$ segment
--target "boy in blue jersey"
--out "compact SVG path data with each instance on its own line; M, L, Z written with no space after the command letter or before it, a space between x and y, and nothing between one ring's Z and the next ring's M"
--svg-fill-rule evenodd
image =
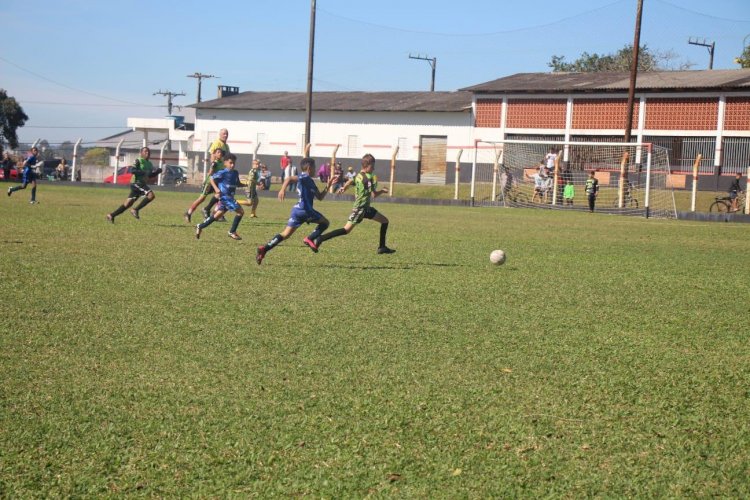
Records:
M240 180L238 172L235 169L236 155L230 153L225 156L224 163L224 168L212 174L209 180L214 192L219 194L219 201L216 209L213 214L209 213L207 218L201 223L196 226L196 239L200 238L203 229L222 217L228 211L234 211L236 214L229 232L228 236L236 241L242 239L237 232L237 229L241 220L244 215L244 210L234 198L237 187L243 185Z
M315 173L315 160L308 157L301 160L301 171L299 175L292 175L285 178L278 195L280 201L284 201L286 188L291 184L296 184L299 200L292 208L287 225L281 233L277 234L266 244L257 248L256 261L260 266L267 252L289 237L304 223L315 223L316 227L312 233L303 239L303 243L317 253L317 247L314 242L329 227L329 221L320 213L313 208L314 200L323 200L330 188L338 178L332 176L328 181L325 190L320 191L311 175Z
M26 189L28 184L32 184L30 204L37 204L36 197L36 173L34 169L37 162L38 149L36 147L32 147L29 155L23 164L21 184L22 185L10 187L6 193L9 197L16 191Z

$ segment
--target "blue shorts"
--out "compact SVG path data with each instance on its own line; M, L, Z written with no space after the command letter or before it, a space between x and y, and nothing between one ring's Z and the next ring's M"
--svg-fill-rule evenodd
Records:
M738 197L738 192L736 191L730 191L729 194L730 199L732 199L732 200Z
M217 208L217 210L224 212L229 211L234 211L236 212L239 207L238 203L233 197L225 196L221 196Z
M314 210L309 211L305 211L302 209L294 207L291 212L287 224L288 227L296 228L300 226L304 223L313 223L318 221L323 218L323 215L318 212Z

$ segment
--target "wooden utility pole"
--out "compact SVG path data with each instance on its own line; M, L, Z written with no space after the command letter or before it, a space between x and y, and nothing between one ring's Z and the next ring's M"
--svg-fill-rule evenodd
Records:
M430 58L417 55L418 56L412 56L410 53L409 58L412 59L425 60L430 64L432 72L431 73L431 87L429 91L434 92L435 83L436 67L436 57Z
M153 93L153 95L162 95L167 96L167 103L168 115L172 115L172 106L173 108L172 99L174 97L183 96L187 95L183 92L179 93L176 93L168 90L166 91L159 90L159 91Z
M308 62L307 88L306 101L306 116L305 125L304 144L311 144L311 126L312 104L313 78L314 47L315 35L316 1L317 0L311 0L310 27Z
M630 81L627 105L627 115L625 129L624 142L627 143L631 141L632 126L632 122L634 114L634 100L638 69L641 22L642 16L643 0L638 0L635 30L633 46L633 52L631 64Z
M197 87L197 103L201 103L201 89L202 79L219 78L213 75L203 74L199 72L196 72L192 75L186 75L190 78L195 78L198 80Z

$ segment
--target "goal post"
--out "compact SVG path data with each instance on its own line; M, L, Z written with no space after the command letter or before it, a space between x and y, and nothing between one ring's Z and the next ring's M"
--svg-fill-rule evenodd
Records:
M600 212L648 217L675 218L676 214L667 150L649 143L510 140L497 141L475 140L470 193L472 205L578 210L589 210L585 189L586 180L593 171L599 185L595 211Z

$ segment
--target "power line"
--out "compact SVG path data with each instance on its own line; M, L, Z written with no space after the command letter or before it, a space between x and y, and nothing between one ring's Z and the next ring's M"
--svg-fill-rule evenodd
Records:
M142 105L120 104L108 104L86 103L65 102L43 101L33 101L22 99L16 99L23 104L31 104L52 105L75 106L104 107L120 107L131 108L135 107L152 108L156 108L163 107L160 105Z
M127 127L121 125L117 126L42 126L26 125L22 128L48 129L126 129Z
M670 2L663 0L657 0L657 2L667 5L671 7L703 17L710 18L723 21L727 21L739 23L750 23L750 20L746 20L727 18L721 17L706 13L696 11L682 6L676 5Z
M470 38L483 37L513 33L549 27L561 23L569 21L578 17L594 13L603 10L609 9L615 5L623 3L626 1L630 4L630 0L618 0L606 5L546 23L542 24L492 32L480 33L453 33L437 32L414 30L385 25L378 24L367 21L345 17L326 10L321 8L319 10L333 17L351 22L367 25L378 28L408 33L452 37L463 37Z
M13 62L6 59L0 56L0 60L1 60L15 67L36 77L67 89L104 99L131 105L141 106L141 104L105 96L79 89L70 86L56 81L22 67Z

